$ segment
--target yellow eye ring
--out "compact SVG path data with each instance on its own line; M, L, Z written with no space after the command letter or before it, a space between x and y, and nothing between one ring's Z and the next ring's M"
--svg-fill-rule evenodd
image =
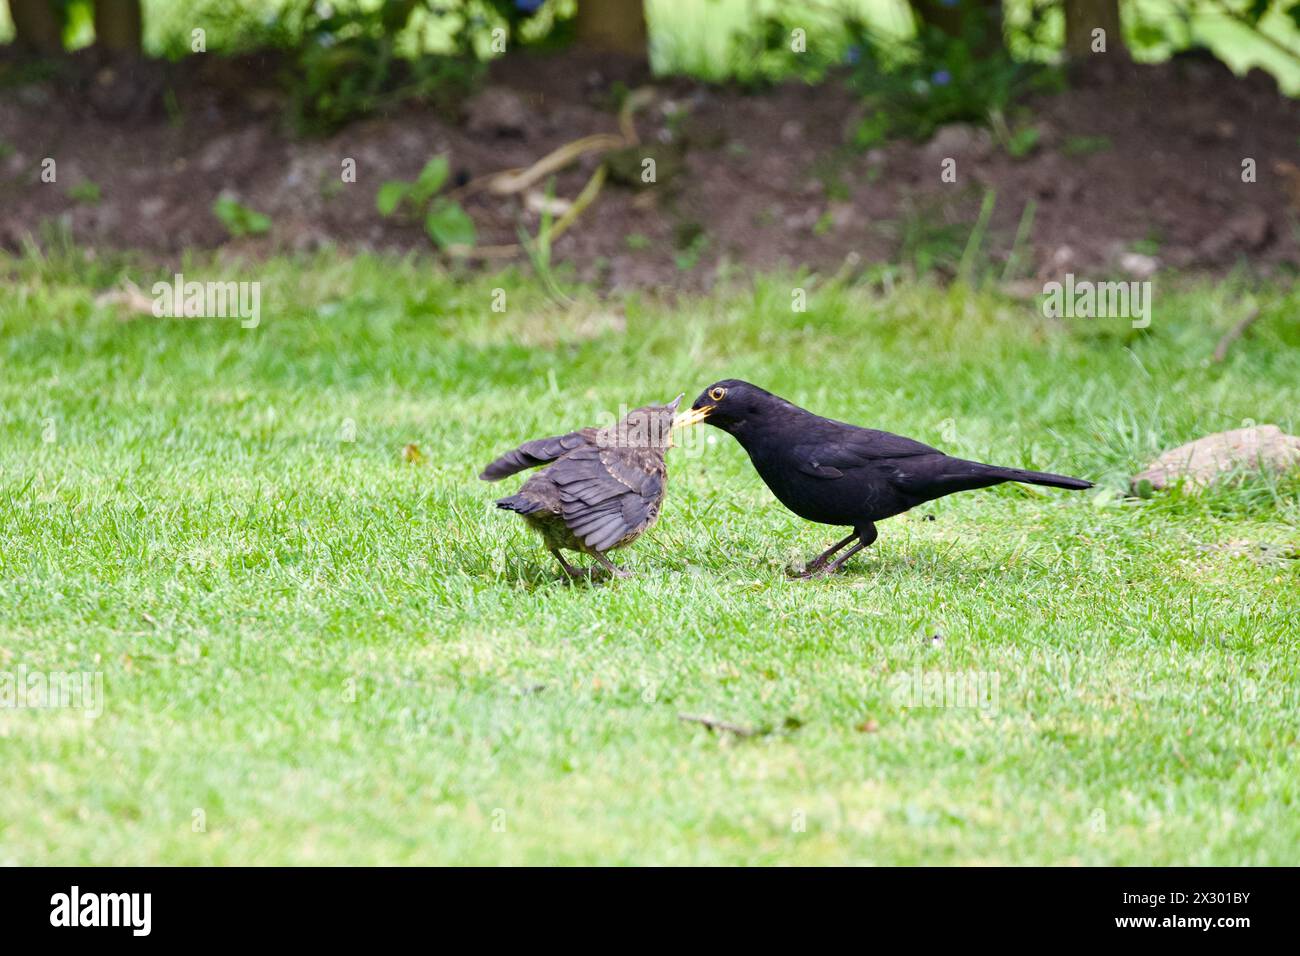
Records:
M725 397L726 389L721 387L714 387L709 392L710 399L716 402L720 401Z

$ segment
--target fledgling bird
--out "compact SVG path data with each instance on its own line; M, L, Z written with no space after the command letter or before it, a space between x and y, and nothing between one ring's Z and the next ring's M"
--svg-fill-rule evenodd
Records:
M731 434L745 449L760 476L781 503L801 517L814 522L852 526L853 532L814 559L799 577L837 572L851 556L873 543L878 534L874 523L948 494L1014 481L1077 490L1093 487L1090 481L1066 476L991 465L950 457L934 448L905 437L824 418L749 383L729 378L708 387L678 420L679 426L706 422ZM852 542L854 546L829 565L832 558Z
M672 427L683 395L669 403L635 409L619 422L603 429L586 428L563 435L530 441L494 460L478 477L493 482L526 469L551 464L528 479L516 494L495 501L498 507L518 513L538 533L569 577L583 576L560 553L566 549L590 554L613 575L624 576L628 573L611 562L605 553L632 543L657 520L666 491L666 452L672 443Z

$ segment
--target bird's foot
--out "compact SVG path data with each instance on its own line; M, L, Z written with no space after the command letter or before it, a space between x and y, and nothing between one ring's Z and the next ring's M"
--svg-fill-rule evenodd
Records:
M593 571L601 570L612 578L627 578L633 576L633 572L616 565L602 554L596 552L595 556L600 563L599 568L593 567Z
M826 572L826 565L823 563L819 564L815 562L806 566L801 570L796 571L794 568L786 568L786 577L793 579L799 579L806 580L820 575Z

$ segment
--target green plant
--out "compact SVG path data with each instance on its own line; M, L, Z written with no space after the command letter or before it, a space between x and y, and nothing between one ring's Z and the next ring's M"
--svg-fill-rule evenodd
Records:
M84 204L96 204L102 199L102 190L97 184L90 180L83 180L68 188L67 193L68 197L76 202Z
M270 217L249 207L243 205L229 196L219 196L213 205L212 211L233 237L264 234L269 231L272 223Z
M418 45L422 31L413 27L416 14L435 19L452 12L427 0L394 0L374 6L355 3L291 5L282 15L293 21L275 30L278 34L297 37L291 65L283 75L289 93L288 110L293 123L303 132L329 132L358 117L413 100L423 102L450 115L473 90L482 75L482 64L474 57L474 32L467 28L471 18L464 14L460 29L452 33L456 49L451 53L429 53L420 44L413 54L408 50L413 39Z
M1080 156L1109 150L1113 147L1111 140L1105 136L1091 136L1082 135L1068 137L1061 146L1061 152L1068 156Z
M951 275L955 274L969 243L970 235L965 224L945 222L930 206L910 203L905 204L901 221L897 228L900 263L910 267L915 275L920 276L936 271Z
M1159 231L1152 229L1143 239L1134 241L1130 247L1132 251L1143 255L1152 256L1158 255L1163 245L1163 237Z
M853 26L858 41L849 49L852 68L850 83L863 94L869 109L854 138L858 146L866 148L894 135L926 140L942 125L959 122L990 124L994 115L1007 113L1016 102L1032 90L1060 85L1060 73L1056 69L1017 60L999 46L990 50L984 42L977 21L971 18L962 37L953 37L933 28L923 27L912 41L901 43L894 38L880 38L860 23ZM1022 134L1015 147L1030 150L1029 134Z
M394 180L383 183L376 194L376 205L381 216L390 217L404 210L410 215L420 218L427 234L438 247L445 250L463 249L474 246L477 237L474 223L459 203L453 199L438 195L450 176L450 166L445 154L429 159L415 180L409 182Z
M1033 125L1023 125L1013 126L1001 111L994 109L990 115L990 124L999 143L1012 158L1019 159L1026 157L1037 149L1041 138L1041 131Z
M680 224L675 229L674 240L677 251L674 256L674 262L678 270L688 272L694 269L709 245L709 238L701 223L688 221Z

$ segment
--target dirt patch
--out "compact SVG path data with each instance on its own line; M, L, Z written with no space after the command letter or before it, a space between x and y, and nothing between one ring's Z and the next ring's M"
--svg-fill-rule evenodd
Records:
M596 202L556 244L553 257L606 287L705 287L722 272L787 267L860 270L876 263L918 259L949 271L989 190L996 199L982 251L995 261L1006 260L1021 224L1027 228L1020 275L1145 273L1158 266L1223 271L1247 261L1256 272L1293 272L1300 260L1300 104L1283 96L1262 72L1238 78L1214 61L1186 60L1155 66L1125 66L1080 80L1067 92L1031 102L1038 148L1014 159L982 130L947 126L929 143L898 142L864 152L846 145L860 113L857 98L837 81L814 87L792 84L758 93L675 80L657 81L654 101L636 116L637 133L658 158L658 182L651 186L607 182ZM187 247L211 248L235 241L255 253L338 244L348 248L430 249L420 225L380 217L374 192L385 179L414 177L433 154L449 153L457 182L530 164L551 150L586 134L618 132L615 91L650 82L642 67L621 61L568 53L544 58L518 54L492 66L488 92L458 119L415 108L357 123L325 139L301 139L285 131L273 59L194 57L176 64L146 64L136 76L82 61L76 81L22 86L0 98L0 244L13 250L51 221L81 244L142 250L168 262ZM479 194L465 200L483 244L516 243L520 226L535 233L539 216L521 198ZM222 192L272 217L267 236L232 240L211 209ZM555 175L555 194L573 199L600 160L591 155ZM57 160L57 183L40 182L41 161ZM356 161L357 183L341 182L342 162ZM956 183L940 180L943 160L956 160ZM1242 181L1245 161L1253 161L1255 182Z

